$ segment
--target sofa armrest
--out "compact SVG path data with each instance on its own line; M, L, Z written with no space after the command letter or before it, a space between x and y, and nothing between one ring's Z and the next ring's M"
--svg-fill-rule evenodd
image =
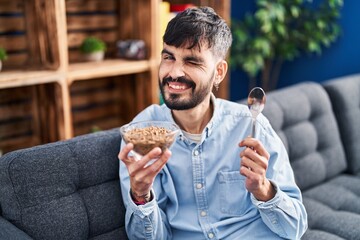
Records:
M11 223L1 216L0 217L0 239L4 239L23 240L34 240L24 232Z

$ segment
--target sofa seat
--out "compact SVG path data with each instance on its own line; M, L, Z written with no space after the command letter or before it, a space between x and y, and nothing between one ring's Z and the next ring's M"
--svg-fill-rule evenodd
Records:
M303 239L321 239L317 235L312 233L314 231L327 233L325 240L339 239L339 237L346 239L359 239L360 209L360 178L346 174L342 174L324 183L303 192L303 201L308 213L308 220L309 228Z

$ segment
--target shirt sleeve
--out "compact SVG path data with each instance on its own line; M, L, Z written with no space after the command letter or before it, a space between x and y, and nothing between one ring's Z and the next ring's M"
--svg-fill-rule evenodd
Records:
M284 192L279 189L274 182L272 182L275 188L276 192L274 198L266 202L260 201L256 199L252 194L251 199L254 205L257 207L264 222L272 231L276 233L281 237L288 239L300 239L300 236L306 231L307 227L307 215L304 207L301 200L296 199L290 197Z
M274 198L266 202L259 201L251 194L251 202L257 207L264 222L271 230L282 238L291 239L299 239L307 229L307 215L306 210L302 202L302 197L301 192L295 182L294 174L292 169L286 149L284 145L279 137L272 128L268 122L265 122L263 130L259 136L260 140L270 154L270 156L267 173L267 177L271 182L275 188L276 192Z
M130 194L130 183L128 174L126 166L120 161L120 168L119 172L121 189L122 196L126 210L125 219L125 226L127 234L129 239L144 239L148 240L167 239L171 239L171 233L169 225L167 223L167 219L163 211L158 206L156 193L152 190L153 199L149 202L143 205L136 205L132 200Z

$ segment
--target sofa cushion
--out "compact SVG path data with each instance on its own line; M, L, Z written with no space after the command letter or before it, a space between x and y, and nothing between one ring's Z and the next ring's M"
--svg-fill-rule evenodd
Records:
M308 197L304 195L303 202L305 207L308 213L308 222L309 228L301 240L328 239L359 239L359 229L360 215L357 213L333 209L322 202Z
M16 151L7 154L2 157L0 163L0 203L3 216L32 237L36 239L54 239L64 236L69 239L126 239L124 224L125 209L121 197L118 170L119 161L117 157L120 143L120 135L118 129L113 129L74 138L66 141L58 142Z
M360 179L352 175L342 174L326 182L304 192L303 191L303 196L311 198L335 211L346 211L358 214L360 215Z
M8 239L12 239L17 240L17 239L22 240L32 240L32 238L31 238L21 230L13 225L13 224L7 221L7 220L0 216L0 239L4 239L4 240Z
M300 189L304 190L317 185L335 176L344 171L347 167L338 129L335 118L333 114L329 98L322 86L316 83L306 82L268 93L264 114L270 121L274 129L279 135L288 151L289 157L295 176L296 181Z
M330 97L335 115L337 119L346 156L348 163L348 171L352 173L360 173L360 122L359 124L360 116L360 75L351 75L353 76L344 77L337 79L330 80L324 83L324 86Z

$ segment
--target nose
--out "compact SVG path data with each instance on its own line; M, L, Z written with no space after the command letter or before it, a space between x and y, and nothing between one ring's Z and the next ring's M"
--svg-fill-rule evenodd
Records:
M177 61L175 61L172 65L169 72L169 76L174 79L181 78L179 77L184 77L185 75L183 67L183 64L181 62Z

